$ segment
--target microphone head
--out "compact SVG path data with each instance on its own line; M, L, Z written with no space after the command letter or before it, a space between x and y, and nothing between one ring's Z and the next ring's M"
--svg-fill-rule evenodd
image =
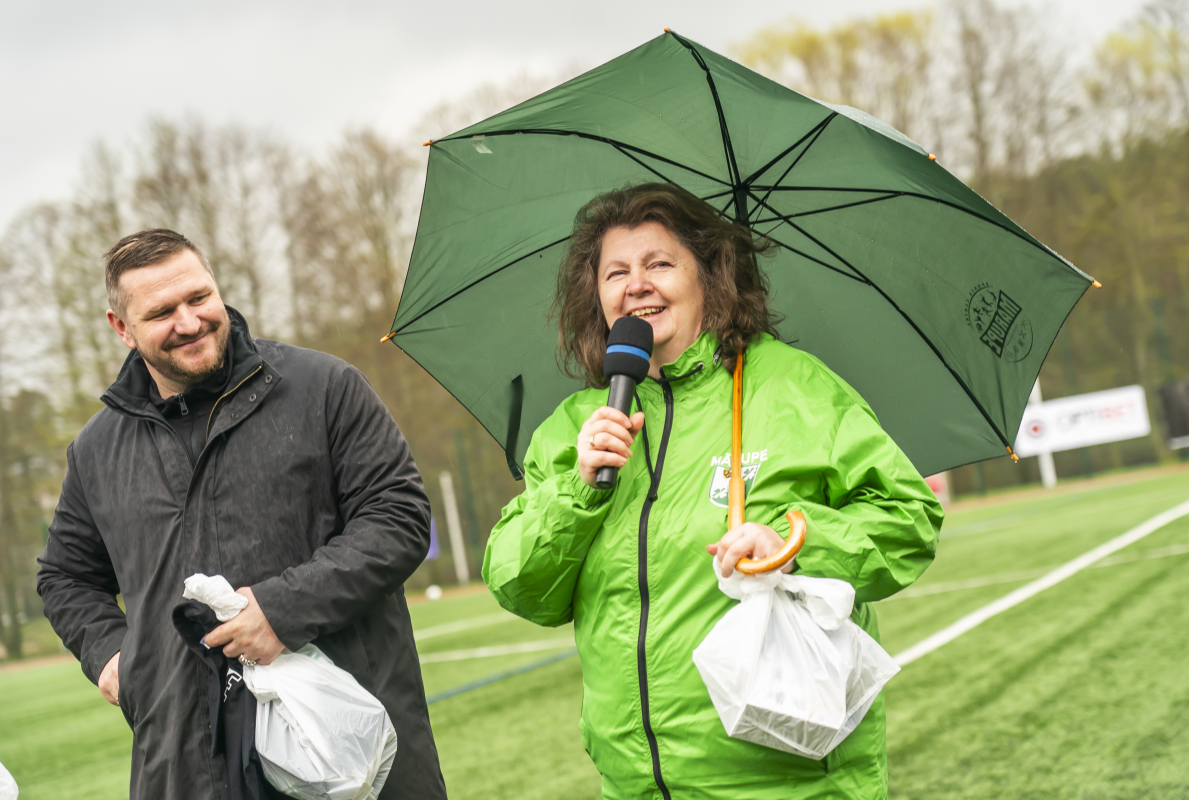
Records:
M648 374L653 346L653 330L649 323L637 317L623 316L617 320L612 327L607 340L607 350L604 361L604 374L609 380L612 375L625 375L640 384Z

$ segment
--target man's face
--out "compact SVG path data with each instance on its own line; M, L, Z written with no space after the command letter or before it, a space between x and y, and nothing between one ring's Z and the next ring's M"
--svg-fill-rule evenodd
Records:
M213 277L205 268L196 253L186 249L158 264L129 270L120 276L120 287L126 299L124 313L118 317L111 309L107 313L108 321L128 347L137 349L146 362L163 397L171 396L206 379L223 365L230 323Z

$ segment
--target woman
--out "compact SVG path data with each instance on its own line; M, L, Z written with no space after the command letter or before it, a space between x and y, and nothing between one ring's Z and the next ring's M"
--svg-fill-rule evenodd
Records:
M857 589L854 621L878 639L872 603L913 583L933 559L942 513L936 498L857 393L815 358L775 339L765 282L756 263L757 246L748 230L720 218L712 207L680 188L648 184L599 195L580 212L560 276L556 304L562 353L592 387L570 396L535 433L525 460L526 490L507 506L488 543L482 575L502 606L527 619L551 627L573 620L583 671L582 741L603 777L604 798L878 798L888 793L882 697L852 734L823 761L815 761L727 737L690 654L734 602L719 590L708 553L720 555L725 576L742 556L761 558L776 552L787 534L786 511L799 508L809 521L807 539L795 567L805 574L845 579ZM638 411L629 417L609 408L601 367L610 325L628 314L645 318L655 330L650 376L638 389ZM725 466L729 466L732 374L736 351L745 345L743 458L748 523L727 532ZM604 464L620 468L612 490L597 489L594 473Z

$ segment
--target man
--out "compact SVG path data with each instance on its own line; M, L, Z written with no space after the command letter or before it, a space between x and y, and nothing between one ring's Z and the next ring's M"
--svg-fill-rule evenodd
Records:
M398 752L381 798L445 798L403 586L427 553L429 509L421 478L398 427L360 372L330 355L251 337L243 317L223 304L209 266L198 249L178 233L157 228L123 238L105 255L110 325L132 351L97 412L67 450L68 469L38 577L47 618L109 702L120 706L134 732L131 799L219 798L223 779L222 756L211 757L211 724L207 693L207 667L187 651L170 618L187 576L197 573L224 575L249 602L238 616L207 634L205 641L232 656L266 665L286 647L294 651L311 641L384 703L398 734Z

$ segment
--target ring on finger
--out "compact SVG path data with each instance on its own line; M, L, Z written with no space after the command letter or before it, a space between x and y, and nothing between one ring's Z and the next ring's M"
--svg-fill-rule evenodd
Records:
M595 441L595 437L596 436L592 435L588 438L588 447L593 449L595 445L594 443Z
M257 662L254 660L246 658L245 654L240 654L238 657L238 661L245 666L256 666Z

